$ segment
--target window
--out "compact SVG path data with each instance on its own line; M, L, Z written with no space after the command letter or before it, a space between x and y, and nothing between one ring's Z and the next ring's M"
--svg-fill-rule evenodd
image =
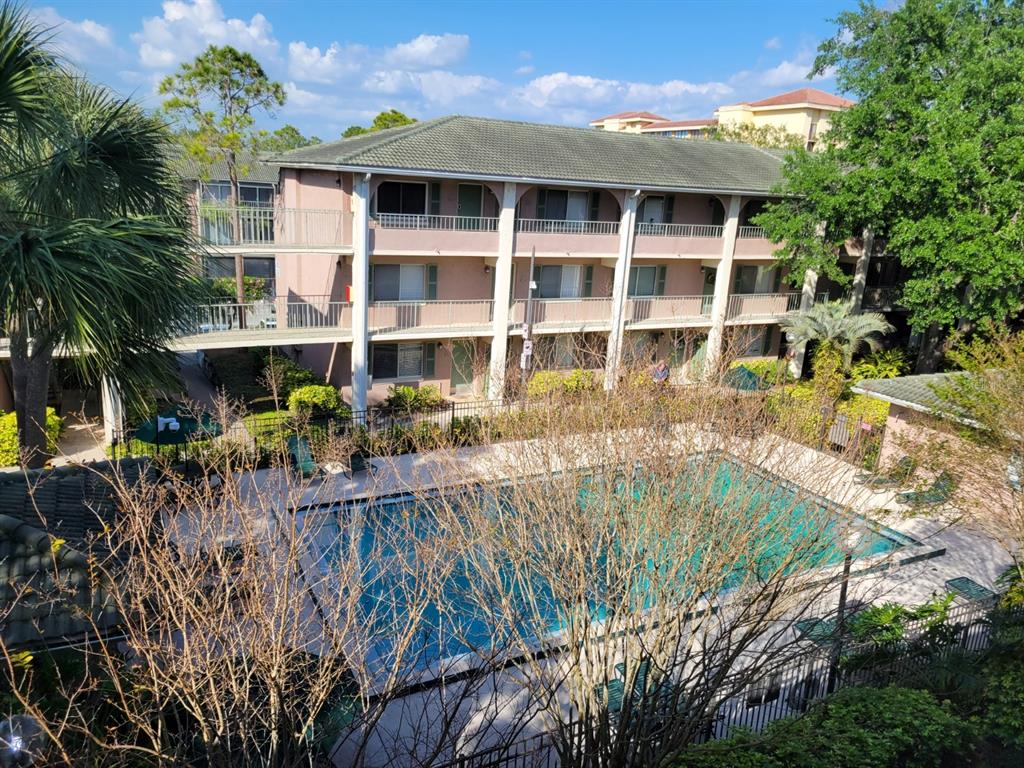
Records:
M583 267L579 265L543 265L535 266L533 279L538 284L533 297L542 299L577 298L583 296L589 296L592 282L593 266Z
M243 261L244 269L243 273L245 277L253 277L265 280L266 296L273 296L275 292L275 259L271 257L264 257L244 256ZM206 258L206 273L208 278L235 278L235 261L234 257L215 256Z
M426 299L427 289L427 271L428 265L416 264L408 264L394 265L372 265L371 294L373 301L414 301Z
M576 351L577 347L577 337L572 334L558 334L558 335L538 337L535 342L537 359L542 367L552 369L561 369L572 368L577 365Z
M427 184L418 182L403 182L387 181L381 183L376 192L376 213L409 214L425 215L427 211Z
M587 221L596 216L597 195L587 191L577 190L539 189L537 199L537 219L564 221Z
M270 184L239 183L239 200L241 205L268 207L273 205L274 199L274 187ZM230 199L230 184L226 182L210 182L202 184L201 191L201 201L205 203L222 204L227 205Z
M778 291L781 279L781 274L777 267L771 267L744 265L736 268L734 279L733 292L739 294L771 293Z
M372 344L371 372L374 379L417 379L434 376L434 359L437 346L433 343L408 343L406 344Z
M736 340L738 352L738 357L756 357L766 355L771 344L772 335L767 327L760 326L755 328L748 328L740 331Z
M665 279L665 266L651 265L653 266L634 266L630 268L628 291L629 297L639 297L663 295Z

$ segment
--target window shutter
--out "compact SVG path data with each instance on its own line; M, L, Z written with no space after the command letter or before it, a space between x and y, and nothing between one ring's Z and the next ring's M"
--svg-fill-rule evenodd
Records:
M599 221L600 190L593 190L590 192L589 203L589 217L591 221Z
M582 291L582 297L592 297L593 271L593 265L586 265L584 272Z
M667 270L666 265L659 265L657 269L655 295L659 296L663 296L665 291L666 275Z
M375 265L370 264L368 268L366 292L366 299L367 303L374 301L373 286L373 280Z
M781 285L781 269L775 266L774 271L773 292L779 292Z
M428 264L426 270L426 300L436 300L437 296L437 264Z
M430 193L429 214L435 216L440 215L441 209L441 184L438 182L432 182L430 185Z
M423 378L433 378L435 375L436 361L436 342L426 342L423 348Z
M536 215L537 219L545 219L546 208L547 190L540 188L537 192L537 208Z
M509 298L509 306L511 306L514 300L517 271L517 265L513 262L511 269L511 275L508 300Z
M673 194L669 194L665 196L664 211L664 223L669 224L673 222L675 195Z

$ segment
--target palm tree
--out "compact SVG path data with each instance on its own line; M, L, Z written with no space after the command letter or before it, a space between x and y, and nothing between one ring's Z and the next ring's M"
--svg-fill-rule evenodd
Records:
M816 345L813 360L813 377L816 391L823 400L833 403L841 396L845 385L844 373L850 368L854 354L865 347L873 351L880 347L881 336L892 331L893 327L878 313L851 314L849 303L841 300L816 304L807 310L791 313L781 320L781 326L793 344L803 344L813 341Z
M165 346L202 291L195 245L190 234L184 188L172 169L168 127L129 102L64 70L47 49L46 32L34 25L20 9L7 2L0 9L0 146L4 146L0 178L0 327L10 339L11 368L20 444L31 467L46 460L45 411L52 357L59 351L68 355L91 381L105 375L114 378L126 399L138 401L155 382L166 381L173 367Z

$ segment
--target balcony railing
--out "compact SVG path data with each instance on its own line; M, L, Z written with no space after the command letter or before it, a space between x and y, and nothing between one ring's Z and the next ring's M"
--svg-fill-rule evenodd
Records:
M516 230L520 232L533 233L568 234L607 235L614 235L619 233L619 221L587 221L540 219L516 219Z
M799 291L789 293L771 293L737 294L730 296L727 306L726 320L774 320L792 311L799 309L802 295Z
M344 243L344 214L337 210L304 209L252 206L233 207L216 205L202 205L197 208L197 222L200 236L207 244L225 246L261 246L338 245Z
M334 301L327 296L308 296L300 299L292 297L281 297L243 303L218 303L198 307L193 323L186 323L182 330L183 335L202 334L242 330L319 329L351 327L351 303Z
M761 238L765 238L766 235L763 227L757 226L739 226L737 232L737 237L745 239Z
M688 296L666 296L632 297L627 300L626 319L627 324L657 323L678 320L682 321L705 320L710 318L713 299L712 295L692 295Z
M888 311L900 306L899 299L902 290L902 286L892 285L887 286L881 286L865 287L861 305L862 309L873 311Z
M536 299L532 300L532 322L534 326L553 328L562 327L577 327L591 325L609 325L611 320L611 299L606 297L585 298ZM515 325L523 325L526 320L526 300L515 300L512 306L510 316L511 322Z
M641 222L636 225L636 234L641 235L647 235L671 237L685 237L718 238L722 237L724 228L720 225L688 224L656 223L647 223Z
M373 216L372 221L373 226L383 229L444 230L471 231L481 231L490 232L497 231L499 220L495 217L480 217L384 213L378 213Z
M407 330L440 329L454 328L463 329L480 327L487 328L492 320L493 301L489 300L431 300L429 301L380 301L370 303L368 309L368 327L375 332L399 332Z

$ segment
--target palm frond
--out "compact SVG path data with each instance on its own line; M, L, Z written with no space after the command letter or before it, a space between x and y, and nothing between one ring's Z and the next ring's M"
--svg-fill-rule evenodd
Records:
M21 7L11 2L4 2L0 7L0 134L5 133L22 139L25 133L42 128L45 109L47 75L56 63L49 46L49 32L34 22ZM0 145L11 142L0 141Z
M832 345L841 352L846 366L850 366L854 354L865 346L874 351L881 347L881 337L894 329L880 313L852 314L848 302L840 301L817 303L808 310L790 313L781 320L782 329L792 337L793 342L798 344L812 342L824 345Z

